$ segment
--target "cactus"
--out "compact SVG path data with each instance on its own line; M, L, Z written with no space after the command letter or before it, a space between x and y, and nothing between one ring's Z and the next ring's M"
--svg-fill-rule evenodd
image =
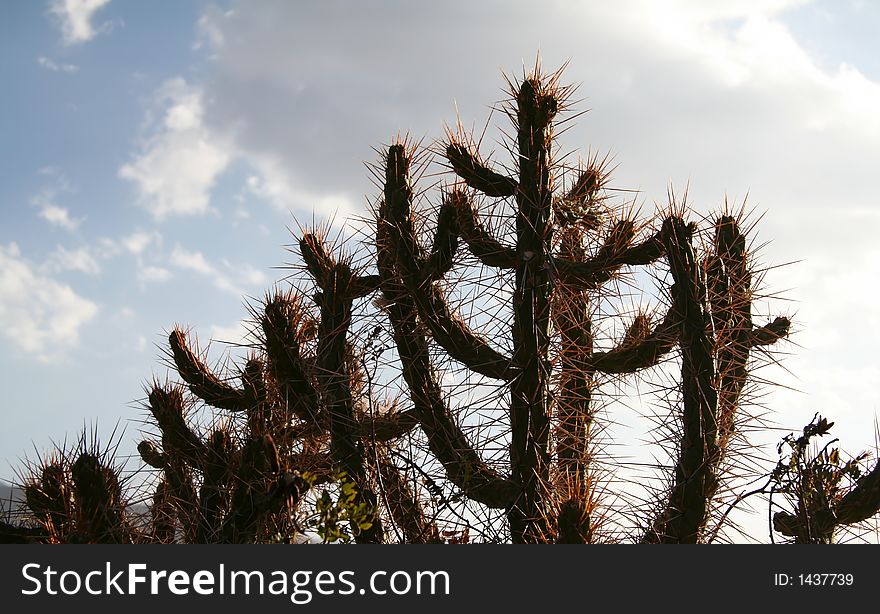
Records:
M101 449L94 434L89 438L84 432L72 448L59 447L47 458L41 460L27 468L28 476L23 480L24 502L37 525L28 532L28 539L50 543L133 543L141 540L137 520L132 512L131 503L126 497L125 481L121 476L121 470L113 461L113 447Z
M347 535L359 544L395 541L423 543L483 541L586 543L627 540L648 543L696 543L712 541L728 516L717 513L736 455L752 367L772 345L789 334L790 321L784 317L756 324L752 306L756 293L743 213L726 207L707 230L690 221L687 202L670 192L668 205L650 219L638 220L631 203L613 204L608 159L592 154L574 169L557 160L556 128L571 90L558 84L562 71L547 75L537 67L511 86L507 114L513 123L513 173L487 160L464 131L450 131L436 149L456 179L443 185L437 209L425 208L414 178L425 172L431 152L399 139L386 148L374 170L381 193L375 208L374 260L358 265L319 230L302 232L297 244L310 289L272 292L252 312L256 344L242 366L224 371L210 367L191 334L177 327L170 333L168 358L184 384L152 383L146 404L158 433L137 446L143 462L158 473L147 528L123 532L116 484L86 456L70 466L47 466L27 502L44 526L64 535L73 532L72 501L83 511L74 524L101 539L167 542L231 543L292 540L317 516L333 524L318 531L327 542ZM637 534L615 530L620 510L602 499L611 487L602 453L604 417L600 409L608 387L623 388L637 373L646 378L664 365L678 370L665 426L672 434L667 483L650 509L626 509L624 515L644 515ZM444 367L476 379L480 391L498 402L492 418L476 424L456 408L457 396L444 388ZM660 309L607 315L608 301L637 270L658 280ZM500 312L465 318L454 300L456 278L509 292L509 304ZM874 471L831 507L836 523L865 519L879 508ZM802 515L777 516L777 530L787 535L802 535ZM600 336L610 320L626 325L609 348ZM503 463L487 449L498 440L507 442ZM380 390L401 387L398 397L379 398ZM471 307L485 307L483 297L471 300ZM336 483L338 504L329 493Z
M434 245L440 243L453 208L461 237L473 256L485 266L513 272L511 355L503 355L486 339L453 315L439 283L437 247L427 257L416 236L410 170L412 155L402 143L389 147L385 167L384 199L379 208L377 246L386 302L398 305L389 313L402 359L420 340L395 323L414 311L434 339L454 360L485 376L504 381L509 388L510 478L502 478L481 467L477 452L461 439L457 448L479 471L463 472L436 452L450 479L464 494L486 505L505 509L513 542L545 541L555 530L558 541L589 540L591 499L591 433L595 415L591 402L597 374L621 378L655 365L677 345L681 348L681 437L673 482L666 504L646 533L644 541L695 542L702 538L719 481L718 473L733 432L752 347L769 345L788 334L789 320L781 317L762 327L753 326L751 312L752 289L744 238L735 219L727 214L717 220L712 252L701 262L693 243L696 225L683 222L685 210L671 198L669 212L661 226L639 241L636 221L625 215L611 222L590 255L585 246L600 237L608 163L592 155L567 192L557 193L559 167L554 160L554 117L565 108L567 89L558 85L559 72L545 77L537 69L511 88L512 102L506 113L513 121L516 137L512 148L518 173L516 179L493 170L461 134L450 133L442 151L461 183L447 188L439 213ZM619 345L605 352L594 350L591 311L606 285L626 267L655 267L664 256L672 277L669 312L653 327L645 314L637 314ZM508 246L488 231L476 208L476 195L512 200L516 243ZM404 372L415 405L424 397L438 397L436 387L423 393ZM395 295L394 283L406 289L407 297ZM554 332L559 340L555 357L550 345ZM504 496L483 497L485 491Z

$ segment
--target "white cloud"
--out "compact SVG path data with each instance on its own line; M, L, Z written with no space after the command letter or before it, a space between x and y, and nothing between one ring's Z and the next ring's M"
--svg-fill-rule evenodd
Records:
M50 273L56 273L64 271L77 271L94 276L100 274L101 268L97 260L88 248L84 247L74 250L68 250L62 246L58 246L49 256L42 269Z
M161 283L167 281L173 277L173 274L167 269L162 267L147 265L140 268L138 272L138 280L141 284L154 283Z
M225 260L221 261L222 269L210 263L201 252L187 250L178 244L174 247L168 261L175 267L193 272L209 279L216 288L240 296L246 294L241 286L256 287L267 284L267 277L262 272L249 265L234 265Z
M211 192L220 174L227 168L231 158L223 143L203 126L204 102L201 90L187 84L181 77L167 81L157 92L156 103L163 111L162 120L147 129L153 133L142 144L130 162L120 168L118 176L133 182L137 187L140 203L158 220L177 215L203 214L209 210Z
M141 255L149 245L160 245L162 240L161 234L156 231L147 231L139 230L121 239L122 246L129 252L134 255Z
M51 0L49 7L49 13L57 20L62 32L63 42L68 45L83 43L91 40L99 33L109 31L111 24L107 22L95 27L93 20L95 13L100 9L108 4L110 0Z
M72 64L60 63L61 64L55 62L49 58L40 55L37 59L37 63L42 67L53 72L63 72L68 74L72 74L78 72L79 68L78 66Z
M72 232L77 230L85 218L74 218L67 207L58 204L58 197L62 194L74 191L65 175L56 169L51 167L40 169L38 175L50 178L31 199L30 203L39 210L38 215L53 225Z
M49 203L40 206L39 216L47 221L51 224L62 228L69 231L75 231L85 219L82 218L78 219L74 219L67 208Z
M331 190L324 192L315 192L296 186L297 182L290 171L285 170L282 162L270 156L242 154L259 174L251 175L246 180L248 192L270 203L280 210L294 212L312 211L322 218L331 219L336 223L352 222L363 213L345 193Z
M252 287L266 285L269 280L264 272L248 264L244 264L236 266L224 259L222 263L227 270L234 271L236 276L242 283Z
M95 317L98 311L96 304L80 296L68 285L61 283L42 273L24 258L16 244L12 243L7 246L0 246L0 333L22 351L45 361L58 357L64 350L77 344L80 329Z
M172 252L170 259L171 263L177 267L192 271L204 275L215 275L216 272L213 266L209 264L201 252L191 252L177 245Z

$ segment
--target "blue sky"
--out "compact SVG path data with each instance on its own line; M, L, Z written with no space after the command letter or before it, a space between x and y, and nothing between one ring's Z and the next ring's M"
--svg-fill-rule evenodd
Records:
M245 302L283 277L292 220L328 219L343 226L375 193L362 164L399 131L432 140L459 114L466 125L482 126L491 103L502 98L500 72L516 73L540 51L548 68L570 59L565 79L579 84L580 107L592 110L564 138L564 149L612 150L620 163L616 185L639 190L646 210L665 198L667 184L689 185L694 208L708 213L728 194L764 212L759 239L773 241L761 254L765 263L801 262L766 274L767 286L784 291L787 301L767 302L766 311L795 314L799 331L783 369L765 374L799 391L777 389L767 401L783 429L800 428L819 410L838 422L837 434L852 452L872 446L880 365L875 349L880 322L874 281L880 273L880 201L876 189L876 165L880 155L880 48L880 5L871 2L791 1L550 2L466 3L336 3L53 0L5 2L0 9L0 317L0 402L5 420L0 435L0 477L10 479L20 459L95 422L102 433L124 425L123 451L133 450L144 381L168 374L161 360L165 332L177 322L195 328L203 340L241 341Z

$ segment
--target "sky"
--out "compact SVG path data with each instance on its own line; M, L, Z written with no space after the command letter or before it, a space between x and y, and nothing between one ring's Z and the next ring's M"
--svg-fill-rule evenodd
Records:
M403 132L430 143L458 118L481 131L494 103L504 98L502 74L517 75L539 55L547 69L569 62L562 81L578 85L576 108L588 111L562 138L562 150L610 151L618 162L614 186L636 190L645 211L665 201L668 186L689 187L690 203L702 214L747 198L759 216L760 261L769 267L764 282L782 298L762 304L763 311L794 316L796 333L785 349L784 368L760 374L780 383L765 400L782 433L801 428L817 411L837 422L835 433L850 452L873 448L880 376L879 336L880 204L876 183L880 146L880 3L866 1L742 0L483 2L356 2L51 0L17 1L0 6L0 381L0 478L11 480L23 460L94 425L104 435L123 428L121 452L132 452L143 411L139 404L146 381L169 376L162 354L167 332L177 323L193 328L203 341L241 342L246 304L288 274L279 267L291 261L289 227L322 219L341 227L364 211L376 193L363 162L376 160L375 149ZM505 154L502 144L485 139L497 158ZM225 345L215 342L212 356L221 357Z

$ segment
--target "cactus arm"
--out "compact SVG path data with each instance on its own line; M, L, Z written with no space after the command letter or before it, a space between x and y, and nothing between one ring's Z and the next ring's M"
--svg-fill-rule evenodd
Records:
M509 359L492 348L487 341L469 329L463 322L452 315L439 287L433 283L423 283L424 275L419 265L421 259L412 227L410 212L412 192L408 184L408 171L409 161L402 145L394 145L389 148L386 168L385 201L382 210L385 214L387 238L403 282L414 301L421 319L430 330L435 341L455 359L463 363L473 370L489 377L507 380L516 375Z
M121 489L117 472L109 467L95 453L83 452L71 466L74 495L76 501L77 539L85 543L131 543L131 531L123 517L121 507Z
M837 524L843 525L861 522L870 518L880 512L880 462L878 462L872 471L860 478L856 484L841 500L836 508Z
M229 507L229 493L234 490L233 473L233 460L236 450L227 432L223 430L216 430L209 437L206 443L207 450L202 468L203 480L199 491L200 513L196 539L198 543L211 543L216 541L216 536L221 527L223 515Z
M500 476L484 462L473 448L451 415L443 399L437 377L429 358L427 340L417 332L417 324L414 312L400 313L406 309L398 302L391 310L395 341L401 358L404 379L408 385L414 411L427 438L430 450L443 465L448 478L468 497L491 508L505 508L511 505L516 495L517 488L513 482Z
M411 294L407 292L397 274L397 259L394 252L394 245L389 239L389 223L386 209L387 205L382 202L377 223L377 262L382 282L382 290L392 328L393 337L399 353L403 377L408 387L414 413L428 440L429 448L443 466L450 481L468 497L492 508L505 508L512 504L516 494L516 487L511 481L501 477L483 462L451 415L444 401L436 373L430 359L427 340L419 329L416 306ZM402 147L396 154L393 148L388 157L403 154Z
M593 353L593 335L588 292L562 287L556 291L554 306L554 325L559 331L561 344L560 351L560 373L556 391L558 424L557 441L558 464L561 471L575 480L582 475L587 466L591 430L594 414L592 407L593 384L595 371L588 363ZM558 519L563 525L567 521Z
M763 326L753 329L749 336L748 342L751 347L756 347L770 345L787 336L790 332L791 322L789 318L783 317L776 317L773 321Z
M816 540L810 538L816 535L824 536L826 542L830 542L836 527L862 522L869 519L880 512L880 462L878 462L871 471L859 479L856 484L834 507L833 511L826 509L810 518L785 512L776 512L773 517L773 529L787 537L795 537L798 543L808 543Z
M656 365L670 351L675 347L679 337L679 323L676 317L675 307L671 307L664 318L645 338L633 343L624 342L609 351L592 353L587 361L590 369L608 374L632 373Z
M261 320L261 324L269 369L278 385L280 395L299 418L312 424L320 424L319 399L300 354L300 344L301 336L297 326L301 317L294 299L280 295L275 295L267 300Z
M181 387L154 385L148 396L148 406L162 434L162 447L164 451L161 457L153 457L154 462L164 457L164 474L187 542L193 541L199 530L199 505L198 495L193 484L192 468L201 469L209 453L207 446L189 426L184 417L183 393ZM154 446L138 445L141 456L146 459L144 453L152 454Z
M193 543L199 530L199 499L193 480L193 472L188 460L172 454L166 467L164 473L172 502L178 519L183 529L183 543Z
M189 386L190 390L197 396L210 405L222 409L234 411L246 411L253 402L244 391L236 388L220 380L188 346L184 333L180 329L176 329L168 336L174 362L181 377Z
M403 436L410 432L418 422L416 412L412 409L390 415L381 415L362 419L357 426L357 432L363 437L382 443L386 443Z
M279 462L278 451L270 435L251 437L242 448L237 474L238 484L233 491L230 501L230 510L219 530L219 542L226 544L239 543L253 543L260 526L260 522L268 509L270 485L279 472Z
M378 288L380 280L378 275L362 275L354 277L347 298L354 299L363 298L373 293Z
M403 543L440 543L439 531L434 521L427 516L421 502L411 487L411 483L401 471L393 462L387 453L380 452L378 465L384 499L397 528L403 533Z
M470 187L476 189L490 197L510 197L516 193L517 185L516 180L493 171L479 160L478 156L471 152L461 144L449 143L445 150L446 157L456 174Z
M162 433L162 447L168 453L180 457L192 466L199 466L205 454L205 446L199 437L190 429L184 418L184 409L182 391L177 387L163 387L155 385L148 396L149 409L156 421Z
M589 543L591 519L581 500L575 499L569 499L563 503L557 516L557 544L584 544Z
M452 268L454 256L458 247L459 234L457 212L454 205L445 197L439 211L432 249L423 266L423 274L426 280L435 281L442 278Z
M734 218L724 214L715 223L714 254L707 269L707 289L711 308L716 345L719 380L718 387L718 419L721 441L729 440L733 432L740 397L746 381L753 327L751 309L751 274L748 269L746 254L746 240Z
M717 415L718 429L718 453L713 462L717 472L728 444L733 438L743 389L747 380L751 348L772 344L788 334L791 322L786 318L778 318L759 329L754 326L752 318L752 276L749 268L746 240L736 219L729 215L722 215L716 220L712 254L705 265L707 293L712 316L712 328L716 355L718 403Z
M562 282L571 286L586 289L595 289L610 280L621 267L626 265L633 266L647 265L653 263L663 255L664 250L659 231L640 243L628 246L617 243L607 243L597 252L596 256L588 260L580 262L558 257L553 259L554 269Z
M452 190L448 196L449 202L454 206L457 213L459 231L470 252L485 265L505 269L514 269L516 265L516 250L504 245L493 237L480 220L471 198L463 190Z

